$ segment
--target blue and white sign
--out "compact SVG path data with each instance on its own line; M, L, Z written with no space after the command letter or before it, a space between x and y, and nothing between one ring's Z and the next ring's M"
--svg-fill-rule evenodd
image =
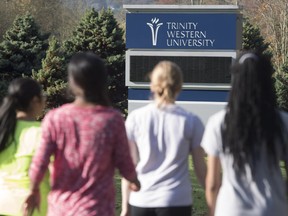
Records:
M130 49L143 49L141 48L150 49L216 49L235 50L240 46L237 41L237 27L238 19L239 14L205 14L207 13L199 14L195 13L187 14L183 13L179 14L171 13L128 13L126 17L126 47Z

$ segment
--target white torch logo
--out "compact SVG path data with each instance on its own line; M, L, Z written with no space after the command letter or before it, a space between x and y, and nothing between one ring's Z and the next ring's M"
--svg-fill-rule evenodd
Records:
M163 23L158 23L159 21L159 19L155 17L156 18L152 18L151 21L151 23L147 23L148 26L150 27L152 35L152 42L153 46L156 46L157 45L157 41L158 31L161 25L163 25Z

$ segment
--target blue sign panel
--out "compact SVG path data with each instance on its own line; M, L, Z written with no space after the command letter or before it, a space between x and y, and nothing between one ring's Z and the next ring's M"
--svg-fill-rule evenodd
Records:
M126 17L126 48L133 48L160 49L230 49L234 50L237 49L237 19L239 14L193 14L151 13L129 13Z
M178 101L187 101L216 102L227 102L229 94L229 90L216 90L212 91L206 90L189 90L185 89L180 92L180 93L177 98ZM128 100L147 100L151 99L151 95L152 95L151 91L147 89L135 89L129 88L128 91Z

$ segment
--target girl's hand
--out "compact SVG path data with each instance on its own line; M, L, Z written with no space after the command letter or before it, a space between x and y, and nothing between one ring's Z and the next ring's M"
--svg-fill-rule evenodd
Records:
M26 216L31 216L33 213L36 207L39 212L40 200L40 194L39 190L35 190L33 191L32 191L30 195L29 195L24 203L24 210L23 215Z
M141 185L138 179L137 178L131 182L129 182L129 189L133 191L139 191L141 187Z

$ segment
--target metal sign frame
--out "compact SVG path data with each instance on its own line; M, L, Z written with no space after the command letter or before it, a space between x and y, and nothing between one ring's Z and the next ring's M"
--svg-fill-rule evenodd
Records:
M149 88L149 83L147 82L132 82L130 79L130 57L133 56L181 56L186 57L184 56L207 57L231 57L232 59L232 64L234 60L235 62L236 56L236 52L234 51L204 51L206 52L200 51L195 51L191 52L183 51L176 51L174 50L164 51L148 50L150 51L144 50L130 50L126 51L126 63L125 78L125 82L126 86L136 88ZM184 89L192 89L215 90L229 90L231 85L229 84L219 84L203 83L199 84L191 83L185 83L184 81L183 88ZM148 70L147 73L149 72Z

